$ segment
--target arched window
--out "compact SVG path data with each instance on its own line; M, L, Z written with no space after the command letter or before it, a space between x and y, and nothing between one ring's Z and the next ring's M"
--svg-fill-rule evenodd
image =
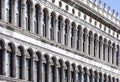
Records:
M88 44L87 46L88 43L87 42L88 37L87 36L87 30L86 27L83 31L83 52L87 52L88 49L87 48Z
M50 35L51 39L54 40L54 35L55 23L55 15L52 11L51 16L51 22Z
M27 7L26 10L27 11L26 14L27 15L26 20L26 28L29 32L31 29L31 15L32 11L31 13L32 7L32 3L28 0L26 2Z
M18 4L19 16L19 27L21 27L21 12L22 14L21 9L22 9L21 6L21 0L18 0Z
M47 33L48 23L48 13L47 9L44 9L43 12L43 36L46 37L47 37Z
M61 16L59 16L58 19L58 32L57 33L58 37L57 35L58 39L58 42L61 43L61 35L62 25L63 21Z
M106 60L106 47L107 41L108 40L104 39L103 48L103 60Z
M70 28L69 25L69 20L67 18L65 21L65 36L64 34L65 38L65 44L67 47L68 43L68 33Z
M37 5L35 5L35 16L34 27L34 31L36 34L40 34L39 33L40 24L39 26L40 23L40 7L37 3Z
M16 56L16 78L18 79L22 79L22 60L23 52L22 47L18 47L18 50Z
M97 55L98 45L97 39L98 41L98 35L96 33L94 36L94 56L95 58L98 54Z
M49 57L50 56L46 55L45 54L43 63L42 74L43 74L42 77L42 82L47 82L48 79L47 78L50 73L50 70L48 73L49 61L50 63L49 58ZM50 68L49 67L49 69L50 69Z
M71 32L71 48L74 48L75 44L74 45L75 41L75 34L76 26L74 22L72 23Z
M99 39L99 58L103 59L101 58L103 58L102 56L103 50L102 52L103 47L102 42L102 36L100 36Z
M111 41L109 41L108 44L108 62L112 61L111 60Z
M14 67L14 63L13 63L15 59L14 60L15 50L14 46L11 42L10 44L9 42L6 54L6 76L9 77L13 77Z
M93 47L92 42L92 40L93 36L92 31L89 32L88 45L88 54L91 54L92 50L91 52L92 49L92 45Z
M30 81L31 81L32 78L31 75L32 77L31 73L33 72L31 68L33 67L32 64L33 57L33 53L31 49L28 49L27 52L26 56L27 54L25 65L26 63L25 68L25 72L26 76L25 74L25 80Z

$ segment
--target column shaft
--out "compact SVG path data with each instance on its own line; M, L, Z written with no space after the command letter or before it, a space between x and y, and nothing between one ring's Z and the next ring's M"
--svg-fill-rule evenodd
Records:
M25 14L26 10L25 12L26 7L26 4L24 0L22 4L22 5L21 18L21 27L25 30L26 30L26 26L25 23L26 25Z

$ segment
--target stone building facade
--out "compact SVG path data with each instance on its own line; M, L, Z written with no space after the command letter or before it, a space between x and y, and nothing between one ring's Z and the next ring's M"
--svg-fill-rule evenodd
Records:
M114 11L110 15L110 7L106 8L106 3L102 6L101 2L97 3L89 0L0 0L0 82L119 82L120 76L120 21Z

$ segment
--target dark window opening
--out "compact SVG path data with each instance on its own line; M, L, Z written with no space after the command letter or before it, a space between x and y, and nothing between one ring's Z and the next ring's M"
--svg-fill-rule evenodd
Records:
M36 17L35 15L36 23L36 24L34 28L35 28L35 33L38 34L39 32L39 28L38 30L39 26L39 16L40 18L39 14L40 10L38 6L37 5L35 6L36 10L35 13Z
M12 2L13 1L9 0L9 23L12 23Z
M50 35L52 40L54 40L54 29L55 19L53 14L51 14L51 24Z
M18 3L19 15L19 27L21 27L21 8L22 10L21 5L21 0L19 0Z
M47 20L48 22L47 18L47 14L46 10L43 10L43 24L44 22L43 29L43 36L46 37L47 37Z
M27 21L28 19L27 26L27 30L30 31L31 29L30 28L31 16L31 3L27 1L27 18L28 16Z

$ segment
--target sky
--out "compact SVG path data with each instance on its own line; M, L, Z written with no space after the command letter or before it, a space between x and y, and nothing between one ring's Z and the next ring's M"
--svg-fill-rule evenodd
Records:
M113 9L117 12L119 13L119 19L120 17L120 0L100 0L103 2L101 3L106 3L108 7L109 5L111 9L112 11Z

